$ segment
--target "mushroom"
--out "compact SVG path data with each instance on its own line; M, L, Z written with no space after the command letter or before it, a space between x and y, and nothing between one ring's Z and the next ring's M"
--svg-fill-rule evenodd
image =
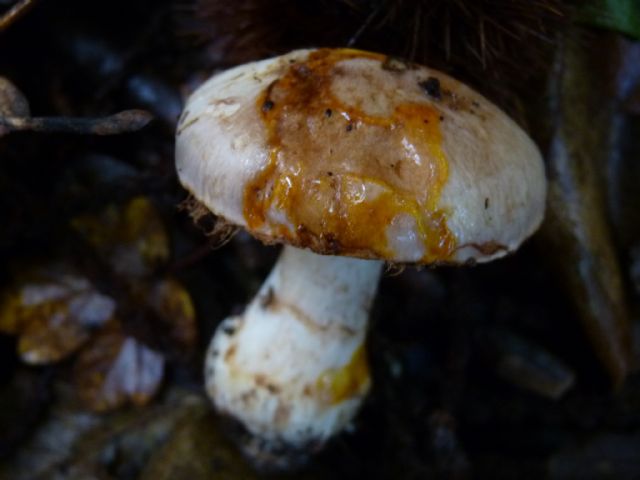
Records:
M491 261L513 251L538 228L544 213L546 186L542 159L534 143L510 118L482 96L444 73L374 53L348 49L295 50L287 55L242 65L214 76L190 96L177 129L176 162L180 181L200 203L226 222L244 228L262 242L286 244L275 267L243 314L224 320L217 329L206 356L206 388L219 412L236 420L244 432L243 451L258 465L285 468L304 459L352 421L371 385L365 350L368 317L383 264L462 264Z

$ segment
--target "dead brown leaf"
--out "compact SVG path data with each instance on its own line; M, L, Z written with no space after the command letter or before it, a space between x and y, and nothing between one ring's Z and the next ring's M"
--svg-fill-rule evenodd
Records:
M125 404L144 405L152 398L159 388L164 374L164 357L159 353L147 347L132 337L126 335L115 321L110 327L102 330L80 353L74 366L74 379L80 397L88 408L94 411L105 411L114 409Z
M171 340L173 347L182 352L188 352L196 346L197 336L197 328L194 307L189 292L176 280L172 278L165 278L155 283L145 292L146 302L163 324L162 326L167 338Z
M82 235L96 250L99 255L104 258L116 273L128 277L138 277L150 275L157 266L167 261L169 254L169 240L164 226L159 214L149 199L143 196L137 196L128 201L125 205L109 205L104 211L97 215L85 215L74 218L71 222L72 227Z
M97 291L89 280L65 267L46 267L37 273L27 275L27 279L4 294L0 302L0 332L18 335L18 353L25 362L31 364L47 364L61 360L78 350L90 337L92 332L106 323L113 315L116 305L113 299Z

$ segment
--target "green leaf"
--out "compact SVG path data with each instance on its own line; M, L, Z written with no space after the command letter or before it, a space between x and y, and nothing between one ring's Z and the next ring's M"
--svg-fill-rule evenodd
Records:
M640 0L589 0L578 13L577 18L578 22L597 27L613 30L630 36L640 40Z

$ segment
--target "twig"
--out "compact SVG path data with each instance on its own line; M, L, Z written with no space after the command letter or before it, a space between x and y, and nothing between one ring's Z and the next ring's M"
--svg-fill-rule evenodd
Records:
M68 133L90 135L115 135L139 130L146 126L153 118L151 114L143 110L126 110L110 116L98 118L54 117L0 117L0 137L16 131L30 131L52 133Z
M35 4L37 0L20 0L14 4L5 14L0 17L0 32L4 31L20 18L26 14Z
M383 4L382 2L375 8L371 12L362 24L358 29L347 42L347 47L353 47L356 42L358 41L361 36L369 27L374 19L378 14L381 10Z

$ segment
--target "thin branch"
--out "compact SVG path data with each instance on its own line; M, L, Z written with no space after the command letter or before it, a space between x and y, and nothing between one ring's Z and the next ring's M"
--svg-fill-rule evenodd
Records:
M369 27L374 19L378 14L381 10L383 3L381 2L377 7L373 9L362 24L358 29L352 36L347 43L347 47L353 47L356 42L358 41L361 36Z
M52 133L67 133L89 135L115 135L139 130L146 126L153 118L150 113L142 110L126 110L107 117L93 118L61 117L0 117L0 137L13 132L22 131L28 131Z
M0 33L8 28L20 18L26 14L35 4L37 0L19 0L4 14L0 18Z

